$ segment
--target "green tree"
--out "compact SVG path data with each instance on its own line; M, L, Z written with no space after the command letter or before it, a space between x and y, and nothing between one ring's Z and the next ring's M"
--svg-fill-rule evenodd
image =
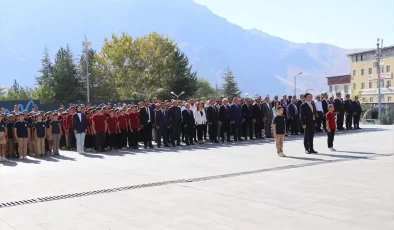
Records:
M225 97L229 97L240 96L240 94L243 92L239 90L238 84L235 79L235 77L233 73L229 67L227 67L224 71L223 79L224 81L222 88L223 88L223 93Z
M73 61L73 55L68 45L66 48L61 47L57 53L55 57L55 63L53 67L53 87L52 89L55 94L54 101L62 103L75 102L85 100L81 92L82 87L77 76L77 72L76 67Z
M194 96L196 98L201 98L203 97L208 98L217 97L216 89L205 79L203 78L197 78L196 89Z
M28 87L24 87L20 86L18 82L15 79L13 82L13 85L8 89L6 94L3 99L6 100L24 100L37 99L35 93L34 89Z
M45 46L43 56L41 60L41 67L39 71L42 74L38 77L36 77L36 81L38 86L37 93L41 101L45 103L49 103L54 102L55 95L54 86L53 69L53 65L47 48Z

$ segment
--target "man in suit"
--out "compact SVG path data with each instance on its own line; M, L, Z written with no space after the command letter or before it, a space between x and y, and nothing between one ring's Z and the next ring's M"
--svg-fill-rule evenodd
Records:
M261 139L263 138L262 133L264 118L264 114L261 107L261 98L260 96L256 98L255 102L252 106L252 120L255 126L254 131L255 129L255 135L256 139Z
M153 125L155 121L154 113L152 109L150 108L148 100L143 102L144 107L140 109L140 113L139 122L141 127L142 133L142 139L144 143L144 147L147 148L153 148L152 141L152 133Z
M327 93L325 93L321 95L322 97L322 101L323 117L323 129L326 133L327 130L326 129L326 118L325 114L326 115L328 111L328 106L330 103L328 99L328 97Z
M233 100L233 104L231 106L231 117L230 119L232 123L232 132L234 136L234 141L243 141L241 137L242 135L242 129L241 131L242 125L242 119L243 121L242 114L242 109L238 98L235 97Z
M345 110L343 100L341 97L341 93L339 92L337 92L336 97L337 97L334 101L334 112L336 113L337 119L337 129L340 130L344 130L343 124L344 120Z
M221 141L224 142L224 133L226 133L227 141L227 142L231 142L230 137L230 119L232 116L230 107L228 104L228 99L226 98L224 98L220 107L219 112L219 124L221 125L220 136L221 137Z
M304 94L300 94L300 97L298 101L297 102L297 108L299 112L298 125L298 130L299 130L301 134L304 134L304 128L303 130L300 116L301 106L304 102Z
M252 125L253 125L251 114L252 114L252 104L250 104L250 102L249 98L246 98L242 100L242 106L241 106L243 122L242 125L242 133L246 141L247 140L248 132L249 134L249 138L252 139L253 139L253 129Z
M190 104L188 103L186 103L185 108L186 109L182 111L182 116L183 120L182 123L184 127L185 135L185 141L187 146L192 145L194 145L193 141L194 137L193 130L194 132L195 124L194 115L192 109L191 111Z
M346 129L349 130L353 129L352 126L353 114L352 101L350 97L350 94L347 94L346 97L346 99L344 103L344 107L346 115Z
M218 119L219 115L213 100L209 100L209 105L207 109L207 118L209 134L209 139L211 143L219 143L217 139L218 121Z
M301 121L303 126L304 132L304 146L306 154L317 153L314 149L313 146L313 141L315 129L315 116L316 110L314 106L311 101L312 101L312 95L308 93L307 93L303 96L305 97L305 101L301 106Z
M270 97L268 96L265 97L265 101L262 105L264 117L265 124L265 134L266 138L273 138L271 127L272 129L273 113L271 105L269 102L270 101Z
M298 122L299 112L297 108L297 102L295 98L293 98L292 101L292 103L288 105L288 111L289 115L290 127L291 135L299 135L298 130Z
M168 110L170 123L171 129L171 137L172 145L173 147L177 146L181 146L180 141L180 136L182 121L182 116L181 109L178 105L178 101L174 100L171 108Z
M161 146L161 140L163 137L164 147L168 147L168 130L170 121L169 120L168 112L166 106L164 102L162 102L160 106L156 106L155 122L156 134L156 140L158 148L162 147Z
M352 102L352 106L353 118L354 128L357 129L362 129L359 126L360 116L362 111L360 101L359 103L358 96L355 96L353 101Z
M84 107L84 105L79 105L78 104L76 113L73 115L72 120L72 127L75 135L77 152L81 154L84 154L85 135L87 131L87 125L86 118L84 113L82 113L82 107Z

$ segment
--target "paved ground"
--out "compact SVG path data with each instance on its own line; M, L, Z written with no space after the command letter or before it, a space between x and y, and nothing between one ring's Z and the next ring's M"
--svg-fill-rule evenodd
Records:
M339 152L327 152L325 135L315 138L317 155L304 155L301 137L287 137L284 149L289 158L277 158L273 141L250 142L241 144L205 145L190 149L186 148L131 152L127 151L114 153L82 155L70 152L62 152L62 157L0 163L0 205L7 206L0 209L0 230L71 229L91 230L114 229L240 229L244 230L255 229L360 229L387 230L394 228L394 127L369 126L360 131L342 132L336 136L335 145ZM113 187L122 191L104 191ZM240 176L232 175L239 172L248 172ZM166 183L149 184L148 183L171 181ZM216 175L225 175L221 179ZM128 186L147 184L143 186Z

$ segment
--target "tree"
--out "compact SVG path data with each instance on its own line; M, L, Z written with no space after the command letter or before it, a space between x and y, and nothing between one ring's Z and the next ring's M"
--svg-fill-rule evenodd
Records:
M15 79L13 82L13 85L8 89L6 95L1 99L8 100L25 100L36 99L36 97L34 89L28 87L24 87L20 86L18 82Z
M200 98L204 97L209 98L213 97L216 98L217 96L217 92L216 90L206 79L202 78L197 78L196 89L194 96L196 98Z
M223 79L224 81L222 88L223 88L223 92L225 97L229 97L240 96L241 92L238 87L238 83L236 82L235 77L233 74L233 73L229 67L227 67L224 71Z
M73 55L68 45L66 48L61 47L57 53L55 59L55 63L53 67L53 85L52 89L55 94L54 97L54 101L62 103L77 102L83 100L84 98L81 92L82 87L77 77L76 67L73 61Z
M37 93L41 101L45 103L49 103L54 102L55 95L55 91L53 89L54 85L53 70L53 65L51 61L49 53L46 47L45 46L43 56L41 60L41 67L39 71L42 74L38 77L36 77L36 81L38 85Z

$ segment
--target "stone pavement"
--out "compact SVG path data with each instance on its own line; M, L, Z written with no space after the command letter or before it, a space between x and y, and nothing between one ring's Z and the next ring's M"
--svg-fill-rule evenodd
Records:
M325 135L315 137L316 155L304 155L301 137L288 137L283 148L288 158L277 158L274 143L269 140L235 144L204 145L193 148L177 148L132 152L127 151L113 153L81 155L71 152L62 152L62 157L0 163L0 204L5 203L11 206L0 208L0 230L69 229L192 229L353 229L394 229L394 127L368 126L361 130L340 132L333 143L339 152L327 152ZM182 180L174 183L144 188L134 187L124 188L120 191L108 193L102 190L172 180ZM241 176L229 175L225 179L210 176L260 170L260 171ZM59 200L38 202L40 198L63 195ZM74 193L80 193L77 198L62 199ZM200 177L208 177L203 181L186 181ZM102 194L90 195L94 190L100 190ZM30 204L21 205L28 200L35 201Z

